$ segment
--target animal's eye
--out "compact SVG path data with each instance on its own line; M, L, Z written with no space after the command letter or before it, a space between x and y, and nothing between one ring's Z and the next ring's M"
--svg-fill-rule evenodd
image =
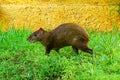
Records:
M34 34L35 37L37 37L37 34Z

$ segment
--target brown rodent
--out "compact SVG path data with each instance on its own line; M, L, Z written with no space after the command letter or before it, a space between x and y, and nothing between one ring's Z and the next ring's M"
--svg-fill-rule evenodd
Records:
M33 33L32 33L28 39L29 42L35 42L39 41L40 42L45 46L46 50L46 54L50 54L48 53L52 50L56 50L58 52L60 48L67 46L72 46L73 49L76 54L78 54L78 49L82 50L83 51L88 53L93 54L93 50L89 48L88 47L89 36L88 35L85 29L82 27L74 23L66 23L59 25L59 26L50 32L48 32L44 30L41 28Z

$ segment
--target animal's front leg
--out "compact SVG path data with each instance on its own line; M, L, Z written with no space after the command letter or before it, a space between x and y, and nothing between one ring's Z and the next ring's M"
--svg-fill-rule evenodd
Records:
M56 52L59 53L59 49L55 49Z
M45 54L49 54L52 48L49 46L48 47L47 45Z

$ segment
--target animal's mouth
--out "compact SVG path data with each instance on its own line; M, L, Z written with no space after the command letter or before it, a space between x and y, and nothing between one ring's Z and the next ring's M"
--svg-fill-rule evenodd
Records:
M34 42L36 41L32 39L28 39L29 42Z

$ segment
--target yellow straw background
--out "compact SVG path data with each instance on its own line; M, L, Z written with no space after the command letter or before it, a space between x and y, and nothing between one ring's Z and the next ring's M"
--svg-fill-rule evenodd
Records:
M89 28L94 30L105 31L105 30L110 31L114 25L119 25L120 27L120 15L118 12L119 7L118 4L120 4L120 1L118 0L96 0L0 0L0 23L2 26L2 30L6 30L11 29L12 26L15 25L13 26L17 29L23 28L21 27L28 28L34 30L35 30L41 27L45 29L53 29L59 25L63 23L71 22L73 23L77 23L84 27Z

